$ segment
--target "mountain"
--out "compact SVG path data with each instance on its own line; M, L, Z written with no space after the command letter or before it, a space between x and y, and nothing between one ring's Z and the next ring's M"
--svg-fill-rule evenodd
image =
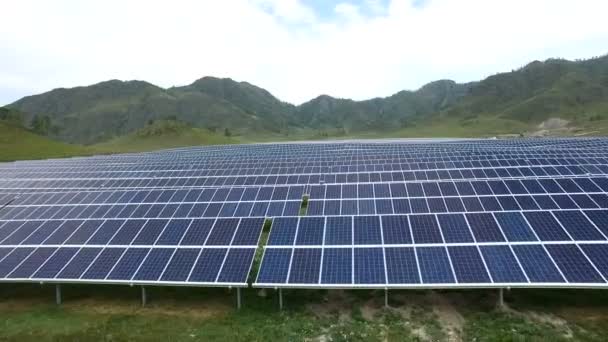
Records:
M494 75L471 86L467 95L460 101L446 111L447 115L454 116L469 117L491 115L501 118L530 123L538 123L552 117L560 117L571 120L579 121L590 115L596 116L606 114L608 107L608 56L577 62L558 59L551 59L544 62L535 61L516 71Z
M455 103L466 94L468 85L459 84L449 80L442 80L427 84L415 92L407 91L402 91L386 98L378 98L362 101L356 101L344 99L338 99L325 95L320 96L298 107L296 113L296 120L302 125L309 125L314 128L343 128L348 131L361 131L385 129L393 129L407 126L409 122L419 117L447 108Z
M415 91L402 91L384 98L356 101L323 95L301 105L295 106L281 101L265 90L246 82L238 82L225 78L204 77L189 85L165 89L143 81L108 81L86 87L53 90L43 94L25 97L7 107L24 113L21 120L38 132L66 142L89 144L105 141L131 133L156 120L175 120L220 134L228 129L234 136L257 137L288 135L294 132L337 132L353 136L367 132L391 132L414 127L428 127L432 123L441 122L459 126L461 133L477 125L475 132L483 132L482 122L494 121L498 130L529 129L550 118L558 117L584 126L608 123L608 56L581 61L551 59L543 62L535 61L520 69L491 76L481 81L462 84L449 80L432 82Z

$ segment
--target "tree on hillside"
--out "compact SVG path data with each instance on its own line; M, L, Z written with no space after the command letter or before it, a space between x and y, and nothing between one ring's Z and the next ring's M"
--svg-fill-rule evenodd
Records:
M49 116L45 115L42 116L36 115L32 118L31 124L30 125L33 131L39 134L46 135L49 133L51 126L51 120Z
M232 135L230 130L228 129L230 128L225 128L224 132L224 136L229 137Z

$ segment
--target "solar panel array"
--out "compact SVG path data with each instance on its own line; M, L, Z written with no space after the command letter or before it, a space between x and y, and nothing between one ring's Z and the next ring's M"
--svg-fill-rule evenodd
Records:
M273 219L255 287L310 287L371 288L536 286L553 287L603 287L608 277L608 138L574 139L440 140L241 145L185 148L146 153L7 163L0 164L0 281L71 282L182 285L203 286L246 286L266 217ZM309 197L306 212L301 211L303 196Z

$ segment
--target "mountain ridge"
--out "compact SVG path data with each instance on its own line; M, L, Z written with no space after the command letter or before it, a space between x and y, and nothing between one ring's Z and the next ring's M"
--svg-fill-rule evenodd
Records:
M25 113L23 121L30 124L41 117L50 123L46 135L66 142L90 144L109 140L132 132L155 120L173 119L214 132L221 132L227 129L237 135L291 134L296 131L316 131L337 130L348 133L395 130L424 124L430 120L453 119L468 125L477 118L498 118L533 125L553 116L562 116L575 121L588 116L603 117L608 107L608 55L582 61L571 61L560 59L549 59L543 62L534 61L517 70L493 75L481 81L462 83L444 79L431 82L415 90L403 90L389 96L358 101L321 95L297 106L280 100L268 91L247 82L209 76L202 77L188 85L163 88L145 81L135 80L131 81L109 80L89 86L69 88L58 88L45 93L25 97L7 106Z

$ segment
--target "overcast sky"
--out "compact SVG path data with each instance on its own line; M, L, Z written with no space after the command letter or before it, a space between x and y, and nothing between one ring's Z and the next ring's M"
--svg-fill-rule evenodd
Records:
M344 0L179 0L167 1L145 0L20 0L3 2L0 29L0 104L7 104L24 96L43 92L56 88L91 84L110 79L145 80L160 86L186 85L203 76L229 77L263 87L282 100L298 104L322 94L345 98L362 99L389 95L404 89L416 89L430 81L447 78L462 82L482 79L492 74L518 68L533 60L560 57L571 59L586 58L608 53L608 0Z

